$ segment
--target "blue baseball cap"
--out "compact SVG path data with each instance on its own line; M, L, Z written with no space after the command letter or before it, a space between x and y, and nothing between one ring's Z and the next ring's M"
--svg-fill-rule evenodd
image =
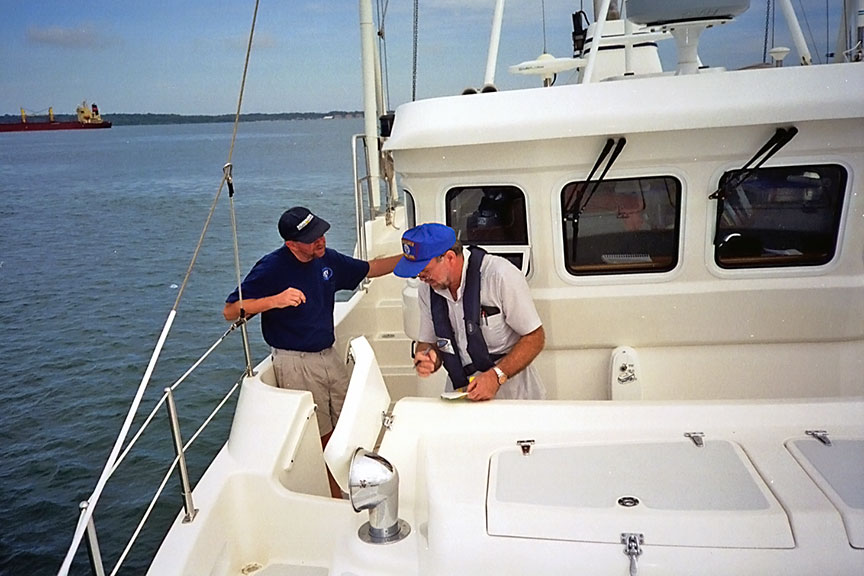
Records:
M408 278L416 277L426 266L431 260L446 253L455 244L456 235L453 229L445 225L437 223L425 223L408 230L403 234L402 241L403 256L397 264L394 270L394 274L399 277Z

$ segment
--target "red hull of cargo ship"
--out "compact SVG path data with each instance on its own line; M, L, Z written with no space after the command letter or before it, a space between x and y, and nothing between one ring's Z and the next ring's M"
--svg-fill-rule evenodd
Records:
M0 132L42 131L49 130L95 129L108 128L112 126L111 122L105 121L98 123L83 123L75 121L69 122L32 122L8 124L0 124Z

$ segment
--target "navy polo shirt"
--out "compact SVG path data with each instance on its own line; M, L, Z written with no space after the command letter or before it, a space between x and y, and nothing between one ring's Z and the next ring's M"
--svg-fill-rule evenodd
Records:
M297 306L269 310L262 313L261 326L264 339L271 347L306 352L317 352L332 346L335 340L333 312L336 290L354 290L368 274L369 266L367 262L349 257L327 248L323 257L305 263L298 260L285 245L259 259L242 283L243 298L256 299L271 296L293 287L306 295L306 302ZM226 299L227 304L235 302L239 299L237 288Z

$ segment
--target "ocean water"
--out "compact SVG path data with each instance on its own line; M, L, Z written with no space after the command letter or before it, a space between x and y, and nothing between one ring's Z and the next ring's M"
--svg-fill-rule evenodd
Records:
M78 506L93 490L173 304L219 186L231 139L231 124L123 126L107 130L1 134L0 143L0 375L0 574L52 574L57 572L72 537L79 512ZM276 222L283 209L301 203L331 222L327 245L350 253L354 243L354 209L350 138L363 130L359 119L241 123L233 156L241 276L260 256L280 245ZM227 188L219 200L195 268L180 303L177 316L142 405L148 413L163 392L229 328L221 315L224 299L236 282ZM164 407L142 439L137 453L121 466L96 508L95 523L106 569L111 570L174 455ZM175 393L184 438L188 438L238 379L245 364L239 331L235 331ZM158 506L120 573L141 574L181 505L179 482L172 477ZM194 483L225 440L237 395L193 445L188 464ZM268 353L254 319L249 330L256 362ZM90 574L83 544L72 573Z

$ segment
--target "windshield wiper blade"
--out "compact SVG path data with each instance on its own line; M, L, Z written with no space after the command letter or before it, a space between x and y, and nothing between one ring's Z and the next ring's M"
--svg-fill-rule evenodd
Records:
M565 220L578 220L578 216L584 211L588 203L599 185L603 180L608 171L617 159L626 143L626 139L622 137L617 142L612 138L607 139L603 149L597 159L585 182L583 182L581 187L571 198L564 208L564 216ZM614 147L614 151L604 169L596 182L591 182L594 175ZM581 202L588 187L593 184L593 187L585 202Z
M775 133L749 161L739 170L736 178L731 178L726 182L720 185L716 191L709 196L709 199L716 199L723 200L728 190L734 189L745 181L759 168L792 140L798 132L797 128L793 126L789 128L778 128ZM762 158L756 162L761 156Z
M611 167L615 162L626 144L626 138L622 137L617 140L608 138L605 144L585 182L574 194L565 206L563 212L563 219L564 223L570 222L572 226L572 237L570 249L565 256L569 262L576 253L576 246L578 238L579 224L579 218L586 208ZM592 178L608 155L609 160L596 181L592 182ZM582 199L588 187L593 184L591 191L582 203ZM565 252L568 244L565 240Z

